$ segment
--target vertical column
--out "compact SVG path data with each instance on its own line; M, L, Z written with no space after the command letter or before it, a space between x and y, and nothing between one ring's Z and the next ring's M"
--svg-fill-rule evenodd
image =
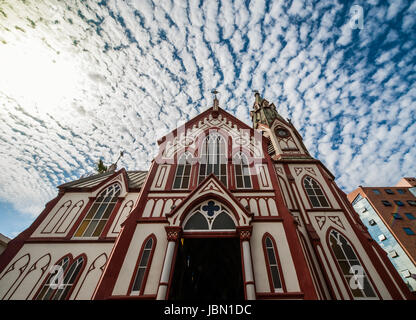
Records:
M239 233L242 254L244 277L244 282L246 297L247 300L255 300L256 298L255 285L253 273L251 254L250 243L251 234L252 230L252 226L248 226L244 227L238 227L237 230Z
M177 243L181 233L182 229L181 227L165 227L167 235L168 245L166 251L164 263L160 280L159 287L156 300L165 300L169 283L172 267L172 263Z

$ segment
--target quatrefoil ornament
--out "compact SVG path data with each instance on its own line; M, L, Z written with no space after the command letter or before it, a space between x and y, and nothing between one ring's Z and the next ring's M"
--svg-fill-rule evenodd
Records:
M204 211L206 211L208 216L211 217L215 214L215 212L220 210L220 208L217 204L216 206L214 201L209 201L207 205L203 206L202 209Z

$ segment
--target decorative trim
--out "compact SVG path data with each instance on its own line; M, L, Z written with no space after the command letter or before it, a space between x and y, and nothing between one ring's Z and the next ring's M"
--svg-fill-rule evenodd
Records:
M168 242L170 241L177 242L180 237L182 233L182 227L168 226L165 227Z
M326 221L326 216L315 216L315 219L318 226L321 231L323 229L321 228L325 225Z
M12 264L7 270L0 278L1 281L5 276L11 272L15 271L16 264L17 264L21 259L24 264L17 270L19 273L15 279L1 299L6 301L6 298L10 292L21 277L27 268L30 262L31 258L30 254L28 253L27 253L15 260ZM11 293L13 294L16 289ZM10 297L7 298L8 300ZM27 261L24 260L27 259Z
M102 274L108 261L108 257L106 253L103 253L96 257L96 258L91 264L87 271L87 272L82 281L74 297L74 301L78 296L79 292L80 292L82 287L84 283L91 271L95 270L97 268L95 265L98 260L103 256L105 257L105 261L103 265L100 267L101 273L100 278ZM93 293L92 297L94 295L94 291Z
M240 240L241 241L249 241L251 237L252 233L252 226L240 226L236 227Z
M301 174L303 170L303 168L301 167L294 167L294 169L296 176L300 176L298 175Z
M71 200L67 200L56 210L55 214L53 214L52 218L51 216L48 222L45 226L41 231L40 233L43 234L51 234L56 227L58 223L59 223L63 216L65 216L68 211L71 208L72 202ZM52 227L49 227L49 226L53 221L56 218L54 217L58 217L58 219ZM57 215L62 211L63 211L60 217ZM51 229L48 231L46 231L46 229ZM61 210L64 208L65 208L65 210Z
M84 204L84 200L81 200L74 204L74 205L69 212L65 215L57 228L55 232L57 234L65 234L70 226L71 226L73 222L76 218L81 210ZM74 216L65 229L66 230L60 231L59 231L61 227L64 223L68 216L72 213L75 208L76 210L77 205L79 205L79 207Z
M345 230L345 228L339 216L328 216L328 217L331 222Z

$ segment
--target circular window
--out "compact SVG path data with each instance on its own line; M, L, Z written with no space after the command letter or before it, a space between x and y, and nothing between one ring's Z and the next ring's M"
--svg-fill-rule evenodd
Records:
M289 136L289 134L287 130L282 128L278 128L277 130L276 128L276 132L277 136L281 137L285 137Z

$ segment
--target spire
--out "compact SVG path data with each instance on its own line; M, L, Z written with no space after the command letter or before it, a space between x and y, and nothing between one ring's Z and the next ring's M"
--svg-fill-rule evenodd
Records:
M217 98L217 93L220 93L215 89L210 92L214 94L213 109L213 111L218 111L219 106L219 102Z
M260 106L262 99L258 91L257 90L253 91L255 92L255 105Z
M253 105L253 110L249 112L252 118L253 123L253 127L256 129L260 123L271 127L273 121L277 118L282 119L280 115L278 114L275 106L273 103L271 104L265 99L263 99L258 91L254 91L255 93L255 101Z

